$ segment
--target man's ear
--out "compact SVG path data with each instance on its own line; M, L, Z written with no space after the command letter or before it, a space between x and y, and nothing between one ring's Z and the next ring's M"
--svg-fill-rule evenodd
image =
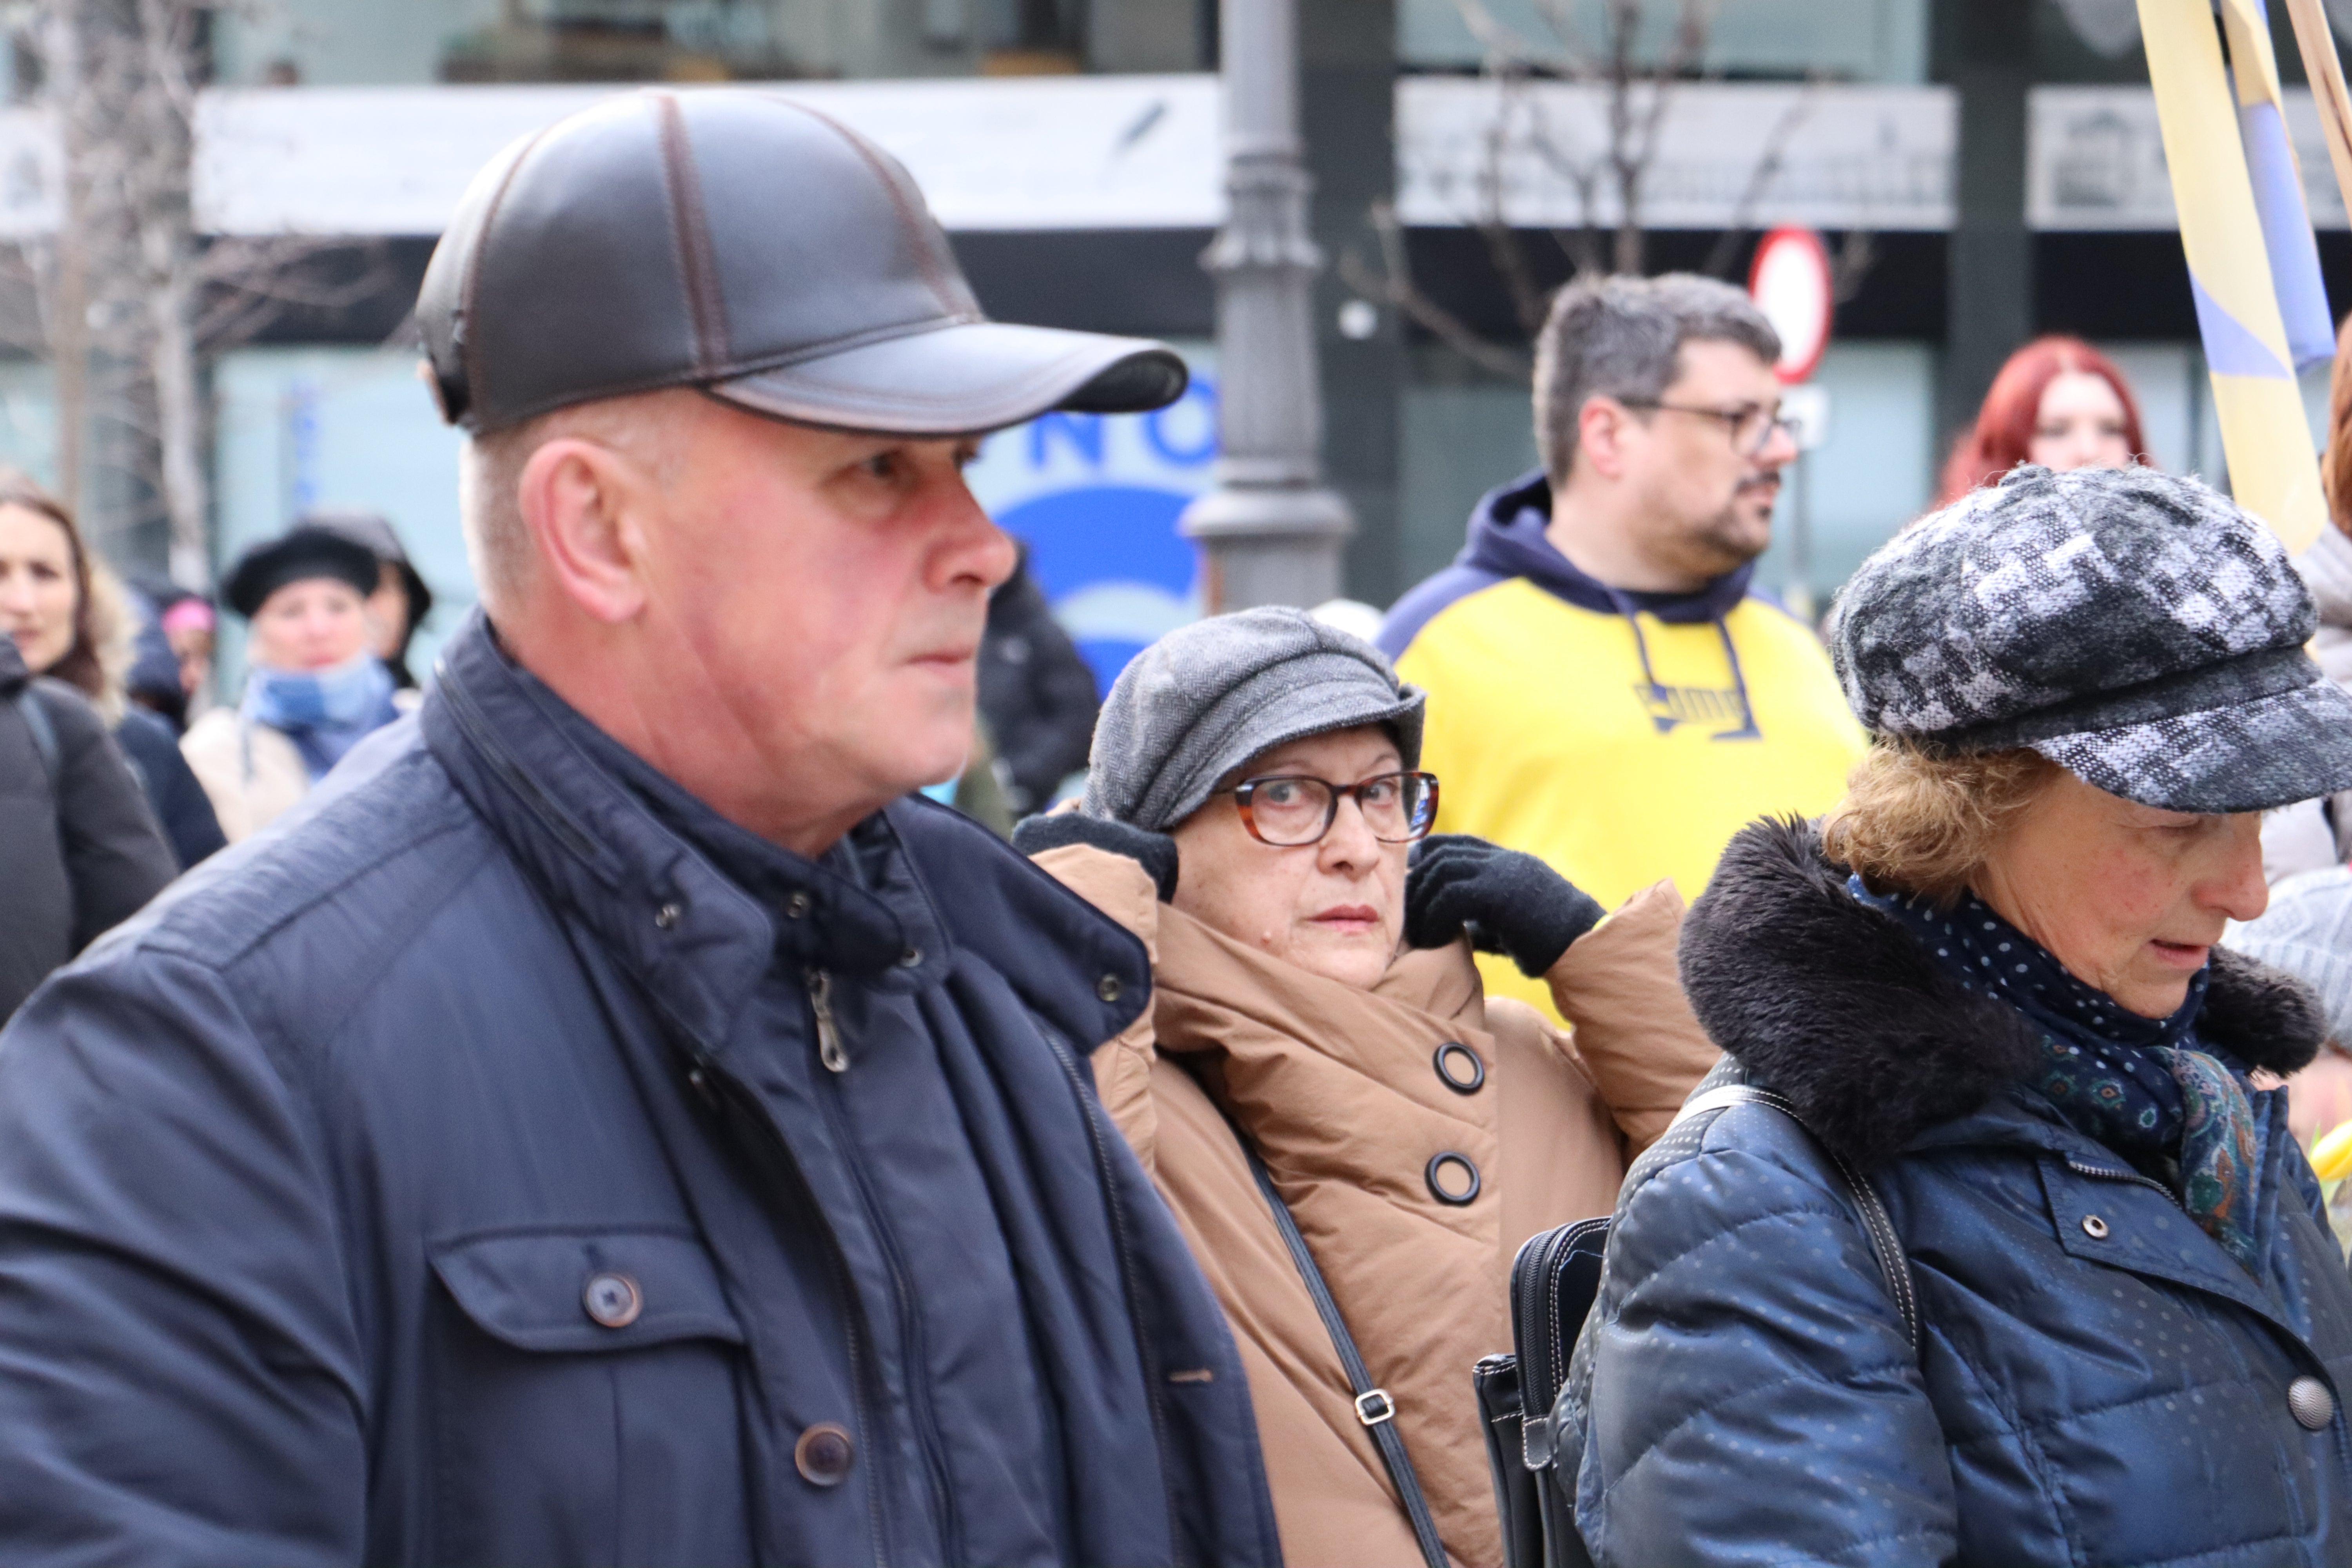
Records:
M581 437L562 437L544 442L529 457L518 482L517 504L549 581L593 619L609 624L624 623L640 614L646 601L644 521L659 499L652 477L623 453Z
M1600 476L1613 480L1623 477L1629 457L1626 439L1633 422L1631 413L1614 398L1597 394L1588 397L1579 410L1577 458L1590 465Z

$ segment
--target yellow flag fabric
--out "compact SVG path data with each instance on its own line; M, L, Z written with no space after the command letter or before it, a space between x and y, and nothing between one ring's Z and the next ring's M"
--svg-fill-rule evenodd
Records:
M2253 0L2221 0L2225 23L2237 45L2245 66L2234 83L2222 56L2210 0L2137 0L2143 37L2232 489L2241 505L2271 526L2292 552L2308 546L2326 520L2315 458L2293 366L2295 361L2271 251L2292 244L2292 223L2282 214L2275 150L2259 143L2254 150L2273 196L2269 244L2250 161L2246 125L2266 139L2277 96L2275 69ZM2299 258L2281 254L2291 279Z

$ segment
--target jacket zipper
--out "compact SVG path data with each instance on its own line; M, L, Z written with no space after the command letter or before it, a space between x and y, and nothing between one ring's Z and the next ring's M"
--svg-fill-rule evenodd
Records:
M2137 1184L2159 1192L2177 1207L2184 1207L2179 1197L2163 1184L2136 1173L2114 1170L2087 1164L2070 1155L2063 1158L2068 1168L2081 1174L2097 1179Z
M893 1233L888 1227L862 1163L855 1156L856 1142L839 1101L837 1083L834 1092L816 1095L876 1237L899 1315L901 1350L906 1361L906 1384L940 1526L943 1558L952 1563L964 1558L960 1518L950 1485L930 1399L927 1358L913 1292ZM820 1059L833 1075L845 1073L849 1059L832 1004L830 973L812 965L805 973Z
M811 966L805 973L814 1020L820 1059L827 1069L837 1074L845 1071L849 1064L836 1023L830 998L831 978L828 972Z
M695 1077L714 1091L706 1096L715 1110L732 1110L736 1118L755 1131L755 1139L768 1148L773 1162L788 1178L811 1215L822 1215L820 1205L788 1142L759 1103L754 1093L707 1055L696 1055ZM842 1301L852 1398L859 1431L868 1436L873 1476L883 1473L887 1435L874 1423L868 1391L873 1373L866 1357L857 1293L844 1254L829 1226L823 1226L827 1258ZM888 1568L888 1539L881 1500L884 1489L869 1479L866 1483L877 1568Z

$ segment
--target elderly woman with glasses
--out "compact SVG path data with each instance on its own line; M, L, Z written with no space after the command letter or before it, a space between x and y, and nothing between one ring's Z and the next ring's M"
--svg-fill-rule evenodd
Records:
M1612 917L1539 861L1466 837L1428 837L1439 781L1417 770L1424 701L1371 646L1294 610L1266 608L1216 617L1174 632L1134 660L1113 686L1094 738L1089 788L1080 811L1028 820L1014 842L1144 941L1154 960L1155 1004L1129 1033L1099 1047L1092 1064L1104 1103L1170 1202L1225 1309L1247 1370L1284 1555L1293 1566L1500 1563L1503 1551L1469 1375L1475 1360L1510 1342L1503 1288L1516 1246L1539 1229L1610 1211L1628 1161L1654 1141L1716 1057L1682 999L1674 965L1681 905L1669 883L1640 893ZM1482 998L1473 944L1548 979L1572 1037L1517 1002Z

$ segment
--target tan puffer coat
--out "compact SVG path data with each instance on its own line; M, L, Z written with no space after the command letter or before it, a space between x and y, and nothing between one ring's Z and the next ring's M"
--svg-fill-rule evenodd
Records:
M1500 1536L1470 1382L1477 1358L1509 1346L1506 1280L1517 1245L1544 1227L1611 1211L1628 1161L1657 1137L1717 1055L1685 1003L1675 968L1682 904L1667 882L1643 891L1570 949L1548 977L1573 1038L1519 1002L1485 999L1466 945L1403 954L1371 993L1325 979L1233 941L1157 900L1150 876L1126 858L1078 845L1040 854L1038 863L1139 935L1152 953L1155 1006L1093 1057L1103 1102L1159 1184L1224 1307L1248 1373L1286 1561L1294 1568L1416 1568L1420 1552L1331 1344L1248 1168L1233 1123L1252 1138L1297 1222L1377 1384L1396 1400L1397 1423L1450 1555L1471 1568L1500 1563ZM1449 1149L1469 1157L1483 1175L1479 1197L1459 1208L1436 1202L1424 1182L1430 1156ZM1446 1040L1466 1044L1487 1067L1481 1090L1460 1094L1438 1076L1433 1053Z

